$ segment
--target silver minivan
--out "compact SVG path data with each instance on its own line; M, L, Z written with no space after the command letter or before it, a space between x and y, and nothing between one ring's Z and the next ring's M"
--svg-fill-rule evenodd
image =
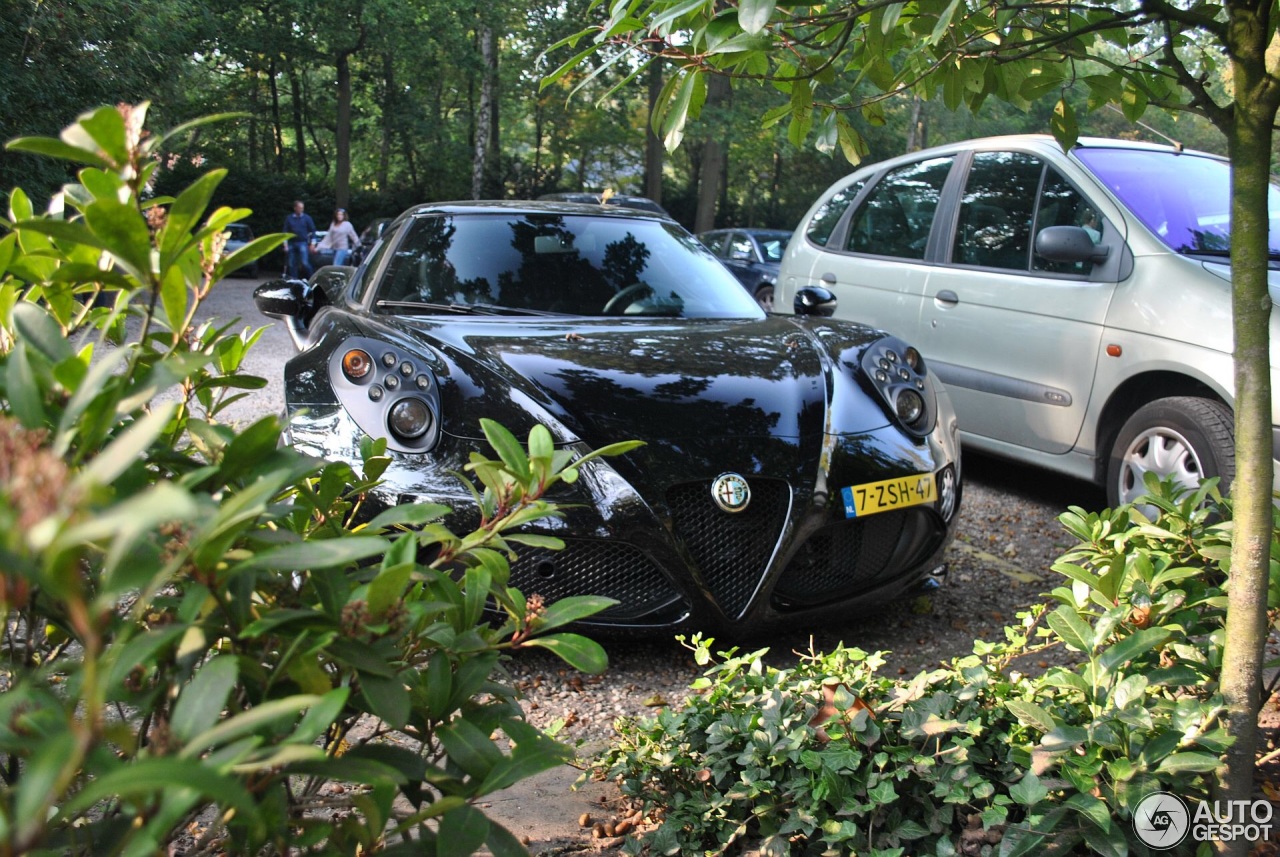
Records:
M1230 165L1224 158L1165 146L1104 139L1083 139L1068 154L1048 135L978 139L922 151L862 168L830 188L806 214L782 261L775 307L789 312L799 289L825 286L838 300L836 315L879 326L915 344L950 390L966 446L1102 483L1113 505L1140 495L1148 470L1190 485L1205 477L1235 475L1229 237ZM1280 303L1280 188L1270 187L1271 296ZM1280 322L1273 314L1272 341L1280 345ZM1271 384L1280 390L1275 356ZM1272 409L1280 441L1280 411Z

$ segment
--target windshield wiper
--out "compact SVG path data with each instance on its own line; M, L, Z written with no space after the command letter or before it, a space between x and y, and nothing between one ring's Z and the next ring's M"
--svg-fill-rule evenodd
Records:
M532 309L508 307L482 303L440 303L412 301L379 300L376 304L377 309L386 309L407 310L420 313L429 314L444 312L458 314L502 315L519 316L562 316L562 313Z

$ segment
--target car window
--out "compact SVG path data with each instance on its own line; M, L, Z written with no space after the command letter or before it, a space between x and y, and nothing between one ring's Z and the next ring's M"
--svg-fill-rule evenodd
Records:
M846 247L848 251L915 259L924 258L935 211L953 159L947 157L930 159L895 169L884 176L872 189L852 218Z
M723 256L726 233L714 233L704 233L699 236L699 240L713 253L718 256Z
M1101 241L1104 228L1104 223L1098 211L1071 185L1055 169L1049 168L1046 173L1038 207L1035 230L1036 234L1049 226L1078 226L1084 228L1096 245ZM1039 272L1088 275L1094 266L1091 261L1071 262L1052 262L1033 254L1033 269Z
M974 155L961 199L952 255L953 263L1024 271L1028 269L1033 209L1043 169L1041 160L1027 154L1012 152L981 152Z
M822 204L811 219L806 230L806 238L818 246L826 246L835 227L865 184L865 180L859 180L838 191Z
M774 236L758 236L757 239L760 250L766 262L780 262L787 246L790 237L788 233Z
M728 248L727 258L739 261L755 261L755 254L753 245L751 239L747 236L741 233L735 233L732 237L729 243Z
M1158 151L1081 147L1073 152L1127 208L1175 252L1225 256L1229 254L1230 232L1230 164L1221 159L1171 151ZM1268 186L1269 230L1269 251L1280 255L1280 188L1273 182Z
M508 214L460 214L435 214L416 218L400 241L381 278L376 295L378 301L490 306L507 309L593 316L621 313L693 317L760 318L760 307L700 242L672 221L542 213Z

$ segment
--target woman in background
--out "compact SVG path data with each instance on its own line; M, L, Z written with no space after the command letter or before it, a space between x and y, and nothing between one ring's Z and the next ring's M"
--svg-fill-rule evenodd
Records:
M338 207L335 211L328 231L318 245L318 249L333 251L333 265L338 266L345 265L350 257L352 252L359 244L359 237L353 225L349 222L346 210Z

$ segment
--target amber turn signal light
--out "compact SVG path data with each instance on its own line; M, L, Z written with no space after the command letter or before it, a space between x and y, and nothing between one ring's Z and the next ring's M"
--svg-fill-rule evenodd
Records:
M371 358L365 351L354 349L347 352L342 359L342 366L344 374L352 381L358 381L363 379L372 371L373 365Z

